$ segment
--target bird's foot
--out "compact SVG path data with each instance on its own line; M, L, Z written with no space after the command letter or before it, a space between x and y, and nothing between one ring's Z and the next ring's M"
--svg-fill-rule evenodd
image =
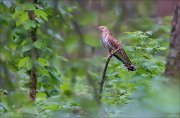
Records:
M108 58L113 55L114 52L112 51L108 54Z

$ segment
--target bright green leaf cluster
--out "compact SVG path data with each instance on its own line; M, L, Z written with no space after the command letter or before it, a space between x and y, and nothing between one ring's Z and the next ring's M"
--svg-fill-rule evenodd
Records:
M18 66L18 68L25 68L27 70L31 70L32 69L32 65L30 57L24 57L19 61Z
M38 58L38 61L41 65L45 66L49 66L48 60L44 58Z
M16 26L18 26L23 25L26 30L29 30L31 28L36 28L34 27L38 26L37 22L39 23L43 23L43 20L42 22L41 18L46 21L48 21L47 15L43 10L39 9L37 9L35 5L31 3L22 3L24 4L20 4L16 7L15 12L13 15L13 19L14 18L16 22ZM28 12L30 11L34 11L36 16L35 17L36 21L33 21L29 19Z
M48 21L47 16L47 15L44 11L40 9L36 9L35 11L35 15L36 14L38 18L41 17L46 21Z

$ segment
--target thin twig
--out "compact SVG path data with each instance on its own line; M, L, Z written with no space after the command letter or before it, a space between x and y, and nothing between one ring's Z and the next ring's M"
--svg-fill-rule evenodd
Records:
M106 71L109 63L112 57L113 55L114 57L114 54L119 50L115 50L113 53L108 56L104 69L101 81L100 82L99 96L99 100L100 98L99 102L101 99L103 90L103 86L105 81L106 75Z

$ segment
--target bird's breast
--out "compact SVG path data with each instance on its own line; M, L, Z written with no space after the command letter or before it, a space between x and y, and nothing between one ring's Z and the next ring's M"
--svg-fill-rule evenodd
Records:
M109 42L108 37L108 33L103 33L102 36L102 42L105 47L105 48L109 48L109 45L108 40Z

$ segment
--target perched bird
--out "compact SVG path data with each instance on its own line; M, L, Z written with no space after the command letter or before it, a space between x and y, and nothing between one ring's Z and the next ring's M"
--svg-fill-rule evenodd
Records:
M115 37L114 38L106 26L99 26L98 28L102 33L102 43L104 47L104 48L108 49L108 50L110 54L110 55L114 53L113 52L117 51L116 52L114 55L116 58L122 62L123 62L124 66L126 66L128 70L133 71L134 71L137 69L133 66L135 65L132 65L130 60L124 50L122 46Z

